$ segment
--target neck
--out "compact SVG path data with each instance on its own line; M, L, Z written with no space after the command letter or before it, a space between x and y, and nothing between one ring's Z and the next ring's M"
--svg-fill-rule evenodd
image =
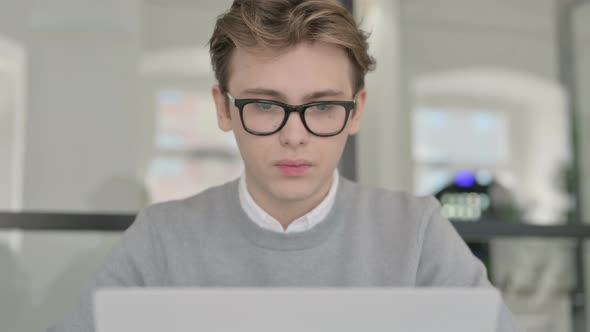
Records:
M267 213L276 220L286 229L292 223L299 218L310 212L322 202L328 194L332 185L333 177L330 177L329 181L319 186L317 190L308 197L304 199L281 199L277 197L260 190L248 180L246 176L246 188L256 203Z

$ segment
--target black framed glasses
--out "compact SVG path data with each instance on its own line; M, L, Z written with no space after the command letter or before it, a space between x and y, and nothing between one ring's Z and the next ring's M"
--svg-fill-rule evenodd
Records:
M229 99L238 109L243 127L248 133L259 136L266 136L274 134L280 131L286 124L291 113L294 112L299 113L302 122L307 131L316 136L325 137L335 136L341 133L346 126L351 111L355 109L355 101L323 101L313 102L297 106L287 104L271 100L259 99L236 99L228 93L226 93Z

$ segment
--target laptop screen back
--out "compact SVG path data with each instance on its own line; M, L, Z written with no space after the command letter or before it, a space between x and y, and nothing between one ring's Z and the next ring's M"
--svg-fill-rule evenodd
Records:
M495 332L500 306L500 295L494 289L431 289L427 288L411 289L373 288L278 288L237 289L225 288L184 289L174 288L139 288L135 289L109 289L99 290L95 298L95 319L97 332L125 332L132 331L155 332L193 332L197 331L216 332L226 331L263 332L277 331L284 332L324 331L351 332L367 331L376 332L429 332L433 331L472 332Z

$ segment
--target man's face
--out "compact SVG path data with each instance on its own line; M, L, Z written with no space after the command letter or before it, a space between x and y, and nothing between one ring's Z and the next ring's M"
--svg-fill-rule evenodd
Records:
M352 65L346 53L342 48L328 44L318 42L299 44L288 51L277 56L263 56L260 52L250 51L238 48L234 52L231 62L228 86L229 93L236 99L261 99L272 100L294 105L298 105L318 101L351 101L356 97L356 110L349 116L349 120L343 132L338 135L330 137L319 137L308 132L304 126L298 113L291 113L285 126L278 132L269 136L256 136L246 132L241 123L238 108L229 101L229 116L225 97L218 86L213 87L213 95L216 103L219 127L223 130L234 132L245 167L248 189L259 204L310 202L319 203L330 187L333 173L339 162L348 136L358 131L366 97L364 89L353 97Z

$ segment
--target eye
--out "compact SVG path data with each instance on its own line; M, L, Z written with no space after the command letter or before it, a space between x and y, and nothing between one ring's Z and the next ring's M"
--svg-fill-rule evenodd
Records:
M277 107L276 105L268 103L255 103L256 108L259 110L265 111L272 110Z
M334 107L334 105L326 104L319 104L321 105L316 105L311 108L317 111L329 111L333 109Z

